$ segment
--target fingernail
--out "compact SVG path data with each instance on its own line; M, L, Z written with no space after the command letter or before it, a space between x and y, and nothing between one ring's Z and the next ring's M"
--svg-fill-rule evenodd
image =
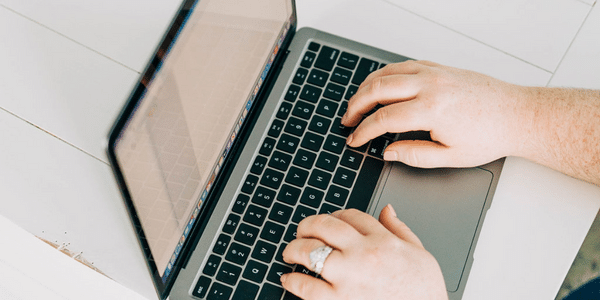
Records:
M350 134L347 139L346 144L350 145L352 143L353 139L353 134Z
M397 217L396 211L395 210L391 204L388 204L387 206L390 211L394 217Z
M389 161L397 161L398 155L395 151L394 151L389 150L384 152L384 160Z
M280 280L283 285L287 279L287 274L284 274L280 276Z

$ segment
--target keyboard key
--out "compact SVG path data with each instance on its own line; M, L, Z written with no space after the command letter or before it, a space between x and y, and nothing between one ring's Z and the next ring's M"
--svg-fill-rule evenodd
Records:
M268 268L268 266L262 263L252 260L250 260L245 268L244 272L242 275L242 277L253 281L260 284L264 278L267 272Z
M260 235L261 239L262 239L278 244L285 231L285 227L270 221L267 221Z
M354 208L365 212L367 208L378 181L381 172L384 166L384 162L371 157L365 157L363 165L357 177L357 185L352 191L347 203L346 208Z
M315 42L311 42L308 47L309 50L316 52L318 52L320 47L320 44L319 44Z
M341 100L344 95L345 91L345 87L342 86L334 83L329 83L325 89L325 90L323 94L324 97L338 101Z
M331 118L334 116L338 108L338 104L332 101L324 99L321 99L317 108L316 112L321 115Z
M259 240L254 248L253 252L252 253L252 258L259 260L266 263L270 263L276 251L276 246L261 240Z
M303 187L308 177L308 171L292 166L288 172L288 173L285 179L286 183L288 183L294 185L298 187Z
M318 159L317 160L316 166L322 169L332 172L334 171L338 161L339 161L339 157L330 153L326 152L321 152Z
M365 58L361 58L356 71L355 70L354 76L352 79L352 83L356 85L360 85L366 78L369 74L378 69L378 63L369 59Z
M283 185L279 192L277 196L277 200L278 200L291 205L295 205L298 200L299 196L300 196L301 190L299 189L286 184L283 184Z
M259 233L259 229L257 228L244 223L242 223L238 229L238 230L234 238L237 241L245 244L249 246L252 246L257 238Z
M216 278L217 280L230 285L235 285L241 273L242 269L239 267L231 264L227 262L223 262L223 263L220 269ZM209 294L213 293L213 288L215 288L215 284L216 285L220 283L214 283Z
M333 72L331 77L331 81L338 83L342 85L347 85L349 82L352 76L352 72L348 70L338 67L336 67Z
M297 225L293 224L289 224L285 234L284 237L284 241L289 243L290 242L295 239L296 239L297 233ZM284 261L282 260L281 260L282 262ZM283 251L282 249L281 251Z
M300 200L301 203L305 204L314 208L318 208L320 205L322 201L324 194L323 192L310 187L306 187L304 191Z
M250 255L251 250L249 247L233 242L230 247L225 258L226 260L243 266Z
M313 69L308 76L307 82L314 85L321 87L324 87L329 77L329 74L320 70L316 69Z
M320 214L330 214L338 210L341 210L341 208L325 203L321 206L319 213Z
M217 254L223 255L226 251L229 245L231 238L230 236L221 233L213 249L213 252Z
M242 194L239 194L237 197L235 202L232 208L232 211L238 213L238 214L242 214L244 211L247 205L250 200L250 197L246 195Z
M311 67L316 58L316 53L308 51L307 51L304 56L300 64L302 67L309 68Z
M277 141L271 138L267 137L261 146L259 153L266 156L270 156L271 153Z
M283 134L279 141L277 145L277 149L284 151L288 153L293 154L298 146L300 139L287 134Z
M302 300L302 299L289 292L286 292L284 296L283 300Z
M383 137L376 137L371 143L368 152L368 154L374 156L378 158L383 159L383 154L388 145L392 142L391 141Z
M211 282L210 278L209 278L205 276L201 276L198 281L192 293L194 297L195 296L200 298L204 298L206 295L210 286Z
M266 188L262 186L259 186L256 191L252 199L252 202L268 208L270 207L275 198L276 192L272 190Z
M309 73L309 72L307 69L303 68L298 68L298 69L292 81L293 81L293 83L300 85L304 84L304 82L306 79Z
M230 214L223 227L223 232L225 232L229 234L233 234L235 231L240 220L240 216L239 216L235 214Z
M343 99L350 100L352 97L357 91L359 87L360 86L355 85L351 85L350 88L349 86Z
M221 258L215 255L210 255L210 256L207 261L203 270L203 274L210 276L214 276L216 273L218 269L218 267L221 261Z
M332 71L333 67L336 62L339 55L339 50L327 46L323 46L318 56L314 66L318 68L328 71Z
M309 85L305 85L300 94L300 99L306 100L313 103L317 103L318 100L323 92L322 89L314 86Z
M316 154L312 152L307 151L303 149L299 149L295 156L293 163L295 165L308 169L312 168L316 158Z
M337 64L340 66L353 70L355 68L359 58L357 55L351 54L346 52L342 52L342 53L339 60Z
M283 296L284 290L280 285L282 284L279 282L277 287L268 283L264 284L257 299L260 300L279 300Z
M331 124L331 120L329 119L324 118L320 116L316 115L317 116L314 116L310 123L309 127L309 130L325 135L328 131Z
M296 223L300 223L303 219L311 215L315 215L316 214L316 210L308 208L308 207L302 205L298 205L294 214L292 218L292 221Z
M322 171L318 169L314 169L312 172L308 182L309 185L316 187L320 189L325 190L329 184L331 180L331 173L325 172Z
M312 115L313 112L315 107L314 105L304 101L297 101L295 105L292 113L293 115L306 120L309 120Z
M287 266L277 263L272 263L271 267L267 276L267 280L276 284L281 284L280 277L284 274L290 273L294 270L291 267Z
M284 243L279 246L279 247L275 257L275 260L282 263L286 265L288 265L288 264L284 262L282 253L287 245L287 243ZM293 232L293 236L292 240L295 239L296 234L295 234L297 226L292 224L288 227L288 231L286 233L286 237L288 232L290 231L290 227L293 226L294 226ZM286 239L285 235L284 237L284 241Z
M302 136L306 128L308 123L305 121L294 117L290 117L285 127L285 132L293 134L297 136ZM281 140L280 138L280 142L281 144ZM284 135L281 136L284 137Z
M265 209L251 204L248 208L245 215L243 219L244 221L259 227L261 227L263 223L267 216L268 211Z
M335 118L331 127L330 132L337 134L346 138L349 136L352 131L352 128L343 126L341 123L341 118L337 117L339 118Z
M307 132L302 141L301 147L302 145L302 147L316 152L320 150L322 143L323 145L324 138L311 132Z
M209 300L228 300L233 290L232 288L224 285L217 282L215 282L212 286L208 294L206 299Z
M356 172L353 171L342 167L339 167L336 172L333 179L333 182L342 186L350 188L352 185L356 176Z
M347 199L349 194L349 190L335 185L331 185L325 197L326 201L340 206L343 207Z
M291 217L293 210L293 208L289 206L283 204L277 203L275 203L269 215L269 219L273 220L282 224L287 224Z
M267 158L262 156L257 156L251 168L250 172L257 175L260 175L264 169L265 166L267 162Z
M270 160L268 166L277 169L281 171L286 171L290 164L292 160L292 156L288 154L279 151L275 151L272 156Z
M299 95L301 91L301 87L297 85L291 84L284 98L286 100L292 102L296 101L296 100Z
M272 124L268 132L268 135L275 138L279 137L280 134L284 126L284 122L280 120L276 119L275 119Z
M260 182L261 184L274 189L277 190L282 182L284 177L284 173L268 168L267 168L264 173L262 177Z
M348 101L342 101L340 105L340 107L337 114L340 118L341 117L346 113L348 104Z
M236 290L233 296L232 300L242 300L255 299L256 295L257 295L259 290L259 286L255 284L242 280L240 280L240 282L236 288Z
M242 187L242 192L249 194L251 194L254 190L256 186L258 181L258 177L250 174L251 175L248 175Z
M362 161L363 155L362 155L358 153L347 149L344 153L340 162L341 165L349 168L354 170L358 170Z
M341 154L344 148L345 144L345 139L336 136L330 135L329 135L326 140L324 145L323 148L327 150L337 154Z
M292 109L292 104L291 104L287 102L282 102L278 111L276 115L276 117L283 120L287 119L288 116Z

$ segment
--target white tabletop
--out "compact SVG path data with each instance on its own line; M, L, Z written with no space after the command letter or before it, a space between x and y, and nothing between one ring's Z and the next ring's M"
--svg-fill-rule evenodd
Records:
M135 81L179 5L179 1L106 0L102 1L52 0L0 0L0 196L0 213L32 233L53 241L70 243L74 251L83 251L87 259L117 281L152 299L153 289L105 155L104 142L108 131ZM593 0L459 0L453 1L431 0L416 1L400 0L298 0L297 4L299 25L313 27L411 57L474 70L517 84L545 86L568 86L600 89L600 10ZM492 206L485 221L464 299L553 299L600 205L600 188L571 178L522 159L510 157L506 161Z

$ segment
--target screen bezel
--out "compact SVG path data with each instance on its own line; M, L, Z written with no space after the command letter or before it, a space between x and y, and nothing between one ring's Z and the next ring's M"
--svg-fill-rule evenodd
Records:
M179 255L171 274L164 282L156 265L131 196L127 187L125 179L117 159L116 146L121 135L146 92L146 86L160 69L165 57L180 31L185 25L188 18L196 5L200 0L185 0L181 5L143 72L134 87L125 105L116 120L109 134L108 139L107 151L109 162L122 195L139 244L143 253L157 293L161 299L166 299L178 273L189 257L189 255ZM224 186L222 183L226 180L237 157L235 153L246 140L239 138L235 143L226 160L218 181L216 181L198 217L199 221L195 224L189 239L185 243L182 250L184 254L189 253L197 241L213 210L217 199ZM261 91L269 91L274 83L274 76L283 60L296 29L297 22L295 0L290 0L292 7L292 12L289 20L290 28L262 87L251 110L247 121L238 136L243 137L255 121L255 117L262 106L268 93Z

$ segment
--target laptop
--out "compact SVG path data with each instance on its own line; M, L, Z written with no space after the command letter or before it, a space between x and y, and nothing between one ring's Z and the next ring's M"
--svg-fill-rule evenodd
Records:
M441 266L450 299L461 299L473 260L473 253L486 211L490 206L504 160L496 161L481 167L464 169L420 169L382 160L382 153L388 144L398 139L428 139L428 132L388 133L359 148L348 148L344 142L352 129L339 125L348 101L368 74L390 63L405 61L409 58L309 28L296 31L296 13L294 0L257 0L253 1L217 0L185 0L115 123L109 137L108 154L159 299L298 299L282 289L278 277L287 272L310 272L305 267L285 264L281 256L283 249L294 238L298 223L307 216L353 207L377 217L383 207L391 202L401 219L416 233Z

